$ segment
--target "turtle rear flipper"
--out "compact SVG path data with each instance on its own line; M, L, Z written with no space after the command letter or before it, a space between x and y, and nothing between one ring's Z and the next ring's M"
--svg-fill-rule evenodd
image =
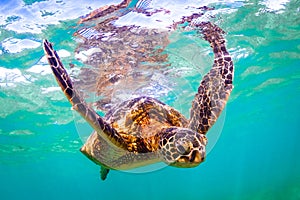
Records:
M189 128L203 134L206 134L210 127L214 124L221 113L225 106L229 96L233 88L232 82L233 80L234 66L231 58L225 47L225 40L222 35L224 32L222 29L213 24L209 22L202 22L196 25L201 30L205 40L207 40L212 48L214 53L214 63L212 68L203 78L198 89L198 93L196 94L194 99L192 105L190 116Z
M44 39L43 45L46 56L57 81L65 95L69 101L72 105L73 109L77 111L97 132L97 134L107 142L111 144L112 143L117 146L127 151L127 147L126 143L116 130L109 125L101 116L96 113L96 111L88 107L84 100L80 96L76 90L70 78L59 57L56 52L53 48L51 43Z
M100 172L100 176L101 180L105 180L109 172L109 169L105 167L101 166Z

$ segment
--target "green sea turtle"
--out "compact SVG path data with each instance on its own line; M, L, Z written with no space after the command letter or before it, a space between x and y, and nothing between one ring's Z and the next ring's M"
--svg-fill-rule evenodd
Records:
M226 48L222 29L210 22L199 22L192 25L203 37L211 45L214 55L214 62L212 68L203 78L193 101L190 113L190 119L186 119L183 115L171 107L154 98L144 96L125 101L112 108L106 113L105 117L101 117L95 110L88 106L75 87L55 50L50 42L44 40L43 45L46 56L57 81L66 96L72 105L73 109L77 111L95 130L90 136L80 151L97 164L101 166L101 179L105 179L110 169L122 170L135 168L158 162L164 162L170 166L187 168L198 166L205 158L205 147L207 143L207 139L205 135L209 129L216 121L224 107L233 88L232 82L234 70L232 60ZM175 26L184 22L191 22L188 17L173 25Z

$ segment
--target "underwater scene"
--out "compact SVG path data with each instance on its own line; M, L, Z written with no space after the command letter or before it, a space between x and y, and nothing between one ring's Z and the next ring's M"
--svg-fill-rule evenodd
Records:
M98 0L1 0L0 8L0 199L86 199L90 200L111 199L169 199L274 200L295 200L300 199L300 7L300 0L160 0ZM166 123L172 123L188 132L187 127L200 133L197 137L202 145L206 145L206 160L198 154L190 153L192 165L177 164L188 157L178 159L176 164L166 162L156 150L172 140L157 142L158 138L168 137L159 132L165 129ZM229 72L223 68L223 73L227 74L225 83L234 85L227 90L221 104L217 104L217 121L198 119L204 106L214 112L215 108L197 101L194 95L202 93L207 76L213 77L212 68L221 67L232 60L234 67ZM121 115L120 120L125 127L121 135L121 128L113 124L111 129L101 129L103 124L93 123L94 116L110 121L115 110L132 112L133 106L121 107L120 103L133 99L146 96L154 102L149 112L141 113L140 119ZM60 65L59 56L78 94L92 111L70 104L78 99L66 89L63 93L60 87L65 83L71 84L63 73L55 77L48 62L54 66ZM94 128L100 136L100 161L95 161L91 154L83 151L82 146L90 140ZM132 157L126 157L126 153L117 150L123 145L132 147ZM137 128L140 132L127 134L129 124L142 123ZM52 43L57 55L48 49L45 40ZM168 105L176 109L176 114L168 115ZM101 131L112 136L102 138ZM146 150L138 144L149 144ZM193 127L193 120L197 122L198 129ZM141 140L134 134L144 134ZM153 123L157 112L160 118ZM187 154L187 148L183 144L183 152ZM149 148L153 150L153 154L147 154ZM158 135L148 135L153 132Z

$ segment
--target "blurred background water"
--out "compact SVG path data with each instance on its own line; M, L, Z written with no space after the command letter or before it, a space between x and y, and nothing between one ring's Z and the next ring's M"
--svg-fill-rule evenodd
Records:
M100 1L84 0L80 1L60 0L53 1L33 0L8 0L0 2L0 158L0 199L187 199L300 199L300 162L299 158L300 148L300 114L300 1L296 0L202 1L154 2L161 7L169 7L179 13L183 5L215 6L213 21L226 31L227 46L233 58L236 70L234 83L235 87L226 108L222 132L216 144L209 154L205 162L195 169L180 169L169 167L147 173L132 173L113 171L104 183L99 177L99 167L95 165L78 151L82 144L70 106L57 85L44 59L41 43L42 39L47 38L54 42L64 62L73 61L76 44L73 34L78 27L77 22L80 17L101 6L118 3L118 1ZM189 112L189 99L178 98L181 112ZM186 90L193 96L199 82L191 80L191 86ZM179 94L187 88L178 87L168 95ZM186 40L179 35L178 44L184 47ZM190 80L192 76L182 73L184 80ZM204 64L208 69L212 63ZM174 104L172 98L165 98ZM206 50L211 51L207 45Z

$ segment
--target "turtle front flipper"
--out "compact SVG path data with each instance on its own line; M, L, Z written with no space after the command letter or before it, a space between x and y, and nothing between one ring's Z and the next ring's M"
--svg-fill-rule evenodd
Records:
M233 84L232 84L234 73L234 68L233 63L231 57L226 49L225 40L222 35L224 32L221 28L209 22L202 22L195 25L199 28L204 36L204 39L209 42L213 50L214 56L214 63L212 68L203 78L198 89L198 93L196 94L194 99L192 105L190 116L189 128L203 134L206 134L210 127L214 124L224 108L230 94L233 88Z
M43 45L46 57L49 63L57 81L65 95L67 97L73 108L75 110L92 126L99 136L109 143L111 143L127 151L127 144L115 129L110 126L106 121L104 121L102 117L96 113L96 111L88 107L84 100L81 98L79 94L76 90L70 78L59 57L56 52L53 48L51 43L44 39Z

